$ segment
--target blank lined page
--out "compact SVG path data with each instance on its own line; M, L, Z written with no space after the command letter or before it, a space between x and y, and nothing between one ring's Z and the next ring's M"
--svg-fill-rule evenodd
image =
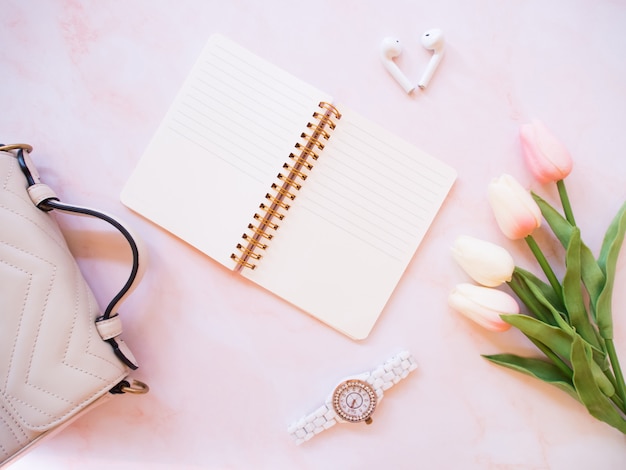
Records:
M220 35L214 35L210 39L167 113L122 193L122 200L127 206L168 230L228 267L233 269L234 263L230 257L276 176L321 101L329 101L330 97L249 52Z
M362 339L368 335L442 204L456 177L456 173L452 168L348 109L338 106L343 115L283 224L271 248L257 271L249 274L251 278L305 309L316 313L317 317L353 338Z
M286 213L264 251L254 270L244 268L241 274L350 337L360 339L368 335L445 198L456 176L453 169L353 112L338 106L342 116L309 174ZM233 270L236 266L231 257L247 229L276 179L298 143L322 101L331 102L330 97L217 34L211 38L177 96L122 193L122 202Z

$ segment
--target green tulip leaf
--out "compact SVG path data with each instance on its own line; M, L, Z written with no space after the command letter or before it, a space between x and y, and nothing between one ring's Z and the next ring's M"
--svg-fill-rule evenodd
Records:
M492 362L501 366L520 372L538 379L555 386L564 391L577 400L580 401L577 393L572 383L571 376L569 377L553 364L542 359L521 357L513 354L497 354L495 355L483 355L483 357Z
M568 315L570 324L587 342L600 349L600 343L598 339L596 331L590 322L589 318L583 297L581 281L581 245L580 230L574 226L567 249L566 256L566 272L563 279L563 298Z
M531 192L532 196L538 205L544 218L556 236L564 247L566 247L569 241L573 227L556 209L545 200L535 193Z
M530 279L525 279L527 285L532 294L536 299L539 302L549 311L557 326L571 334L573 331L567 320L567 314L559 310L548 300L539 286L530 281Z
M585 244L581 242L581 274L583 282L588 291L594 307L605 283L605 275L591 251ZM565 249L569 244L574 227L555 209L546 201L536 194L532 193L533 197L539 206L544 218Z
M538 341L544 345L565 361L570 362L571 345L574 339L579 336L567 323L565 328L549 325L539 320L529 316L519 315L500 315L505 322L518 329L525 335L532 340ZM608 369L608 361L605 353L597 348L590 346L593 353L593 357L595 362L602 371Z
M598 261L598 263L602 270L606 273L608 264L616 261L614 251L616 248L619 252L626 228L626 201L617 213L609 227L604 238Z
M613 339L613 329L611 304L617 261L626 230L626 203L624 203L613 220L604 238L598 262L606 277L606 282L598 298L596 306L596 312L598 327L603 338Z
M538 287L531 283L527 283L532 293L537 299L540 302L552 313L552 317L555 319L556 323L555 327L557 327L564 333L570 337L570 339L578 334L574 328L564 319L562 315L546 298ZM609 366L604 348L600 347L596 341L592 343L587 343L592 347L594 354L594 359L599 366L605 371ZM541 340L542 343L547 344L545 341Z
M571 346L573 339L571 334L556 326L552 326L532 317L524 315L500 315L505 322L518 329L528 337L538 341L542 343L559 356L569 362L569 357L571 350Z
M508 284L511 289L524 304L532 314L545 323L547 323L555 326L556 324L551 312L534 296L527 284L525 273L530 274L520 268L516 267ZM544 283L545 287L546 285L552 294L554 292L551 287Z
M623 416L607 397L597 379L593 371L592 367L594 363L591 357L591 350L587 347L579 336L572 343L571 357L574 372L572 380L580 400L586 407L590 414L596 418L618 429L623 433L626 433L626 421Z
M548 301L552 305L559 310L564 310L564 305L562 299L558 296L556 294L553 289L550 285L539 278L531 272L526 270L522 268L516 267L513 273L516 273L523 278L526 283L530 283L534 284L538 288L539 288L543 295Z

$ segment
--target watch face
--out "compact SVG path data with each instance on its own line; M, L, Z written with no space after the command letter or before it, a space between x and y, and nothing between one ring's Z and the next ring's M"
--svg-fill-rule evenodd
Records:
M377 401L377 396L374 390L370 384L364 381L355 379L350 379L338 385L334 391L332 400L333 408L340 418L348 422L358 422L362 421L371 422L370 418L375 408Z

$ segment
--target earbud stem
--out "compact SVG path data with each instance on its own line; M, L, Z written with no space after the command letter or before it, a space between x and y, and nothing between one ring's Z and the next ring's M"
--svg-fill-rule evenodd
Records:
M431 79L441 60L443 53L435 53L432 57L418 84L419 88L424 89L427 87Z
M384 62L386 67L388 71L393 77L397 81L407 94L409 94L415 89L415 85L404 75L396 64L390 60Z
M409 94L415 89L415 85L412 83L405 77L405 79L400 81L402 83L400 83L402 87L407 94Z

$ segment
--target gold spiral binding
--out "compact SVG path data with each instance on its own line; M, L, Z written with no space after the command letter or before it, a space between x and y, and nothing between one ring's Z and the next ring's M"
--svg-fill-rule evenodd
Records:
M267 248L267 244L261 242L260 240L256 239L252 236L252 237L247 234L244 233L242 237L244 240L248 241L255 246L256 246L264 250L265 249Z
M261 238L265 238L270 241L273 237L273 235L269 233L260 230L254 225L249 223L248 228L251 231L253 235L258 235L259 239Z
M286 200L293 201L296 197L295 192L299 191L303 185L296 180L305 181L314 166L307 160L318 160L319 155L316 151L325 149L322 140L326 141L330 139L331 135L327 129L334 130L336 125L333 119L340 119L342 114L330 103L320 102L318 106L322 109L322 113L316 111L312 115L314 122L309 122L306 126L310 133L303 132L300 137L302 141L295 144L296 152L290 153L289 158L292 162L282 164L284 172L278 173L276 182L272 183L271 187L272 193L266 193L265 199L269 201L269 205L262 202L259 206L260 212L255 213L253 217L254 221L247 226L249 232L242 235L243 243L238 243L236 247L242 255L232 253L230 257L236 264L235 270L240 271L245 268L255 269L257 265L253 260L258 261L263 257L257 250L266 250L269 244L261 239L270 240L274 237L269 231L275 231L280 227L274 220L283 220L285 216L284 211L288 211L291 206Z
M261 255L257 253L255 253L253 247L252 249L244 246L240 243L237 244L237 249L238 249L243 253L244 257L245 258L249 257L257 260L261 259Z
M289 158L294 160L296 164L296 165L300 165L305 167L307 170L311 170L314 166L307 161L307 160L302 158L302 157L294 155L293 153L290 153ZM274 188L274 183L272 187Z
M274 203L270 206L266 206L264 203L260 204L260 209L264 211L271 217L275 217L279 219L279 220L283 220L285 215L274 208Z
M330 117L324 114L318 113L317 112L313 114L314 119L316 119L328 126L331 130L335 130L335 124L330 118Z
M330 133L322 129L319 129L320 135L326 140L328 140L330 137ZM307 123L307 128L314 128L314 126L311 122Z
M259 227L256 228L260 231L262 226L273 230L277 230L279 227L279 225L274 223L268 218L258 214L259 213L255 213L254 215L254 219L259 221L260 222Z
M251 263L244 259L236 256L235 254L231 254L230 258L234 260L237 264L239 266L243 268L245 267L246 268L253 269L257 266L255 264Z
M287 191L280 186L273 182L271 188L277 191L277 193L282 195L282 196L286 197L291 200L295 200L296 195Z
M325 145L316 138L320 135L319 134L316 136L314 131L311 136L305 133L302 133L300 137L307 141L307 147L310 143L311 144L317 147L318 149L323 150Z
M317 105L321 108L326 110L327 112L324 114L328 114L328 112L334 114L337 119L341 119L341 115L337 108L331 104L326 102L321 102Z
M283 169L289 170L291 174L300 178L304 181L307 177L308 175L299 170L294 167L293 167L286 163L283 164Z
M274 196L269 193L267 193L265 197L267 199L272 202L272 203L277 205L286 210L288 210L291 206L285 202L280 198L278 196Z
M299 143L296 143L295 147L301 151L301 156L302 158L302 154L308 155L315 160L319 159L319 155L313 151L310 147L303 145Z
M285 175L281 173L277 174L277 178L284 182L284 184L297 190L300 190L302 186L301 184L297 183L294 179L290 178L291 174L287 175Z

